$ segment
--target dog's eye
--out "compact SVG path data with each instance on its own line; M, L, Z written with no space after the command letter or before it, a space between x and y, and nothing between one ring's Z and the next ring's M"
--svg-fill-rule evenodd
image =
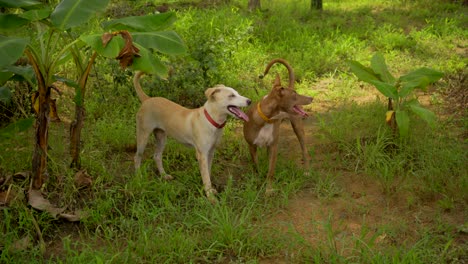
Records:
M233 94L229 95L229 98L232 98L237 97Z

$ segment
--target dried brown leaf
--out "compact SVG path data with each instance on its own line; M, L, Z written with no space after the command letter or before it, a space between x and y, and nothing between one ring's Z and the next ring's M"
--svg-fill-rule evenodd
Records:
M0 193L0 205L7 205L11 199L11 192L12 186L11 184L6 192L4 192Z
M114 35L115 34L109 33L104 33L101 38L102 39L102 43L105 48L107 45L112 39Z
M37 91L32 94L31 95L31 101L33 108L34 111L37 115L39 111L39 102L38 97L39 99L39 91Z
M52 122L53 121L57 122L61 121L58 115L56 103L56 99L51 99L49 103L49 116ZM39 92L37 91L31 95L31 100L34 112L37 114L38 114L39 110Z
M116 59L120 61L120 67L125 68L132 65L134 57L140 57L139 50L136 46L133 45L133 41L131 36L129 32L127 31L120 31L119 33L125 41L125 45L120 52L116 58Z
M64 211L64 209L55 207L46 199L42 196L42 193L38 190L30 190L28 194L28 199L29 205L30 205L34 208L41 211L45 211L49 213L54 217L55 217Z
M75 214L73 214L63 213L59 215L59 218L62 218L71 222L74 222L79 221L85 217L86 217L86 214L80 211L76 211Z
M21 172L18 172L13 175L14 178L27 179L29 178L31 174L30 171L25 171Z
M86 215L78 210L75 214L67 213L63 213L64 208L58 208L53 206L48 200L44 198L39 190L30 190L28 196L29 200L29 204L34 208L38 210L47 212L51 214L55 218L61 218L72 222L79 221L85 217Z
M56 99L51 99L50 104L50 113L49 111L50 120L53 122L59 122L61 121L58 115L56 103Z
M86 170L81 170L76 173L74 178L75 182L75 185L79 188L90 187L92 184L92 179Z
M0 206L5 205L7 205L9 200L8 198L9 196L7 191L3 191L5 192L0 192Z
M26 236L22 238L22 239L14 241L10 246L8 249L11 252L16 252L23 251L27 250L33 246L32 240L30 236Z

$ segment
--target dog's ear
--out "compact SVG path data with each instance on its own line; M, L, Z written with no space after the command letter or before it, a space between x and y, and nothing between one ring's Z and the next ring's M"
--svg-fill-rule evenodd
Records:
M282 97L286 94L287 90L283 87L278 87L277 90L277 94L281 97Z
M215 100L215 94L219 92L221 90L217 88L209 88L205 91L205 95L208 100Z
M281 86L281 82L280 75L278 74L276 74L276 76L273 86Z

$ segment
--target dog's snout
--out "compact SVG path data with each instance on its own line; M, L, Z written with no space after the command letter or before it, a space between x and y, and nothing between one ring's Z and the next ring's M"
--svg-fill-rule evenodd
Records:
M246 101L247 105L250 105L252 101L250 99L246 99L248 100Z

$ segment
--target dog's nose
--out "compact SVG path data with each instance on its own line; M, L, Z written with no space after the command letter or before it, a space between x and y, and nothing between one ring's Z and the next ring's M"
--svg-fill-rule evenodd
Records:
M247 101L247 105L250 105L252 101L249 99Z

